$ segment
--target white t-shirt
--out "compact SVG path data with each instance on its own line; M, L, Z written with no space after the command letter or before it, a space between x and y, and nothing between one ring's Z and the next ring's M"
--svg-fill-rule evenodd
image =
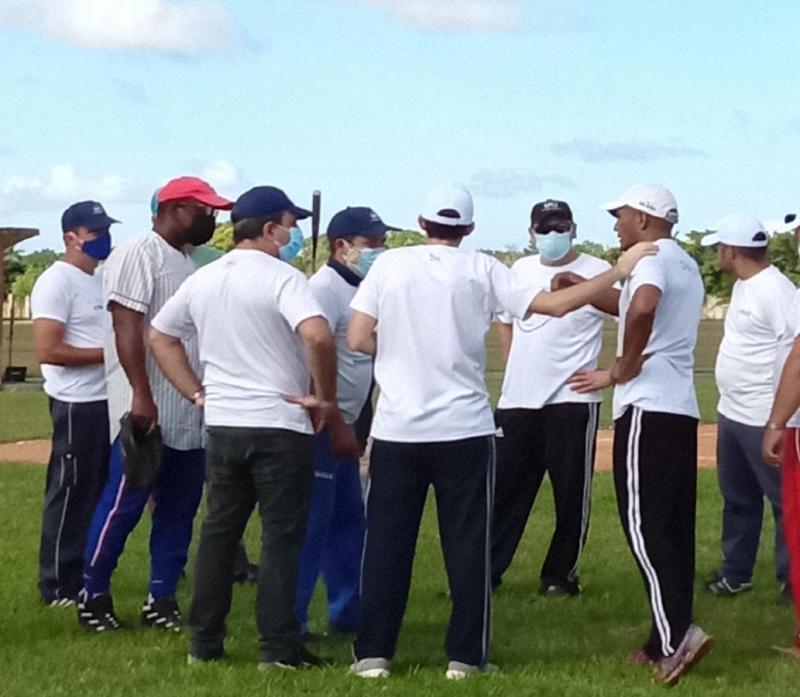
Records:
M792 311L797 290L793 283L773 265L745 280L737 280L734 285L730 304L725 320L725 330L717 357L715 374L720 396L718 407L719 413L737 422L762 428L768 420L774 396L774 392L784 361L793 341L794 321Z
M371 383L373 359L370 355L350 350L346 343L347 328L352 311L350 305L358 286L351 285L331 266L325 265L314 274L309 281L311 287L335 338L337 353L337 400L346 423L353 424L357 419L366 401Z
M800 289L795 294L792 311L792 325L794 337L795 340L800 337ZM800 410L791 417L787 423L788 426L792 428L800 428ZM784 361L788 354L788 350L784 356ZM777 378L780 379L780 373L778 373Z
M351 304L353 309L377 319L377 353L375 361L375 375L380 391L371 435L382 440L406 442L452 441L494 433L495 428L485 379L485 335L495 314L506 311L514 317L523 317L539 289L521 288L515 285L510 270L494 258L478 252L438 244L392 249L380 255L361 284Z
M104 266L104 293L105 305L113 301L127 308L144 314L143 330L146 349L145 360L151 391L158 410L158 420L162 432L164 445L177 450L189 450L203 447L202 413L179 393L164 376L147 345L146 339L152 319L195 269L189 256L171 246L157 233L151 232L127 241L114 249ZM107 318L104 354L108 395L111 438L113 443L119 432L119 420L132 406L132 389L118 357L110 311ZM199 371L196 340L184 341L191 366Z
M32 318L54 320L64 325L64 342L76 348L102 348L104 341L104 310L101 272L87 273L67 262L57 261L44 272L35 283L31 297ZM106 400L106 386L103 362L92 365L77 366L41 365L45 392L51 397L60 401L81 403Z
M575 371L594 369L602 346L603 323L607 315L589 304L560 318L535 313L523 320L513 320L513 336L498 406L504 409L516 408L537 409L549 404L601 402L601 392L580 394L570 389L567 380ZM526 284L542 290L550 290L552 278L558 273L572 272L589 279L611 268L606 261L581 253L573 262L558 266L550 266L542 263L538 255L525 257L516 261L511 270L519 284ZM503 313L498 319L507 324L512 323L511 318Z
M646 411L663 412L700 418L694 384L694 352L704 296L704 288L697 264L679 245L675 239L658 239L659 254L640 260L623 288L620 299L620 315L617 356L622 356L626 315L633 296L641 286L650 285L658 288L661 292L650 337L644 352L649 357L636 377L615 387L613 413L615 419L621 417L628 406L636 406Z
M295 329L304 319L324 315L306 279L299 270L261 251L234 249L222 258L197 270L165 305L151 323L159 331L186 341L197 335L202 370L195 373L202 376L206 395L205 418L208 426L278 428L310 434L313 430L306 408L285 402L284 395L308 395L310 378L303 347Z

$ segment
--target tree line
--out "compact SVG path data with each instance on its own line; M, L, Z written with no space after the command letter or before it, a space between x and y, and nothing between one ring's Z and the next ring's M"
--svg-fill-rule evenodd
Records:
M46 249L27 253L5 250L5 287L16 299L29 296L36 281L41 273L59 258L60 254L53 250ZM700 246L700 240L704 233L694 231L680 238L679 243L698 264L707 295L723 301L729 300L734 280L720 271L715 249ZM768 251L771 263L791 279L796 285L800 285L800 269L798 265L798 251L794 235L788 234L774 234L770 239ZM312 242L307 238L304 250L293 263L298 268L308 274L325 263L329 254L328 238L322 234L317 242L316 263L312 265ZM614 264L620 252L618 246L607 246L593 241L582 241L575 244L577 250L606 260ZM412 230L389 232L386 246L390 248L420 244L425 240L423 233ZM536 252L531 244L524 248L510 246L502 250L482 250L509 266L522 257ZM227 251L233 246L232 226L229 222L218 225L210 244L220 250Z

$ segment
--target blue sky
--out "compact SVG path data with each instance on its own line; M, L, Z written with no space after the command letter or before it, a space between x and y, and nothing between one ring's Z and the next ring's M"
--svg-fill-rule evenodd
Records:
M548 196L568 200L575 212L581 238L613 243L612 219L597 207L636 182L660 182L673 190L679 203L682 230L706 228L731 211L754 214L769 224L800 205L800 104L798 100L800 2L793 0L763 2L600 0L139 0L116 4L101 0L0 0L0 39L4 48L0 76L0 226L35 226L43 233L21 248L60 247L59 213L72 201L95 197L125 223L114 228L120 239L149 229L148 199L153 189L174 175L201 174L226 195L235 196L255 184L278 184L300 204L309 203L314 188L323 191L323 223L345 205L371 205L391 224L413 228L427 189L443 181L463 181L475 195L477 228L470 247L525 246L531 204Z

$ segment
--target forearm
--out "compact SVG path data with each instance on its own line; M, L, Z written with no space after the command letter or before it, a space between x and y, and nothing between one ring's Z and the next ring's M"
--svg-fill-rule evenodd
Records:
M559 317L584 305L592 303L601 295L611 289L613 285L624 277L624 273L617 267L612 268L582 283L556 291L542 291L535 296L529 306L529 311L552 316Z
M376 334L374 331L369 334L355 338L351 344L348 336L348 344L351 350L358 351L370 355L375 355L377 350L377 341Z
M768 422L770 428L784 428L791 417L800 407L800 342L796 342L785 363Z
M81 366L94 365L103 363L103 348L79 348L63 342L36 351L37 359L40 363L63 366Z
M612 287L591 301L591 305L600 311L615 317L619 315L619 305L620 289Z
M192 400L202 389L202 383L194 371L190 363L184 347L179 339L162 333L156 330L151 330L149 339L152 352L162 371L170 382L185 398Z
M146 353L144 339L141 329L124 324L118 326L115 322L115 343L120 363L135 393L152 398L146 367L145 357Z
M652 330L654 319L654 313L629 313L626 318L624 343L622 355L618 357L611 369L611 378L614 383L626 382L637 376L640 372L645 359L644 355Z
M336 351L332 338L326 338L318 341L306 342L306 356L310 371L315 395L321 402L336 402Z

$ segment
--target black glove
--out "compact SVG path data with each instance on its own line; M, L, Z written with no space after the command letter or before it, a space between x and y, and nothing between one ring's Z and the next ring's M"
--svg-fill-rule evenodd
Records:
M124 458L124 472L126 479L126 483L135 488L148 488L154 483L160 467L163 442L160 427L156 426L151 430L147 431L131 421L130 417L127 412L120 420L120 441Z

